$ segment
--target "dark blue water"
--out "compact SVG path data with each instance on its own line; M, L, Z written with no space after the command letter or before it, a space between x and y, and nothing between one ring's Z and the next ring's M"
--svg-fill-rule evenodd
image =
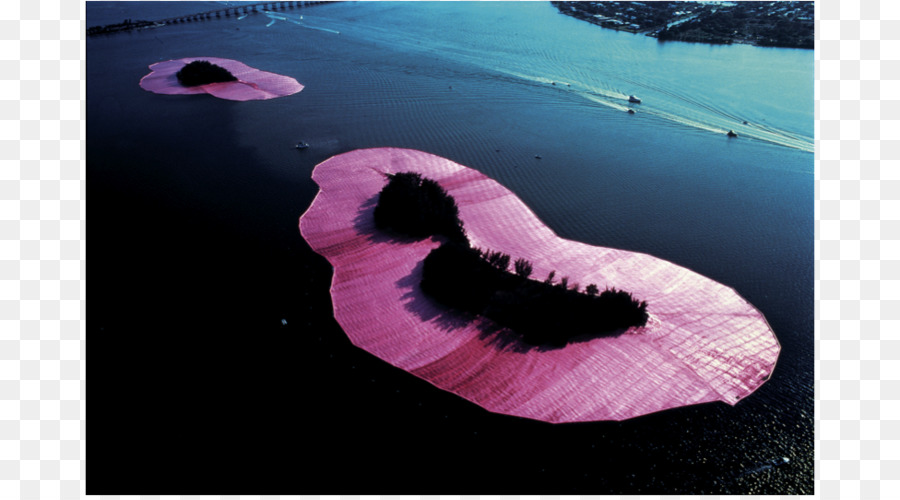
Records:
M812 493L813 476L813 53L799 50L675 43L600 28L557 13L550 3L365 2L290 9L87 39L88 198L90 205L89 353L88 488L91 493ZM657 255L732 286L765 314L783 347L772 379L735 408L719 403L676 409L628 421L556 426L492 414L387 365L350 345L330 314L330 268L300 237L296 222L318 191L309 174L317 162L356 148L386 146L418 148L484 171L520 195L550 227L566 238ZM239 103L202 96L161 96L141 90L137 83L152 62L189 56L225 57L296 78L307 87L300 94L276 100ZM230 2L88 2L87 26L212 10ZM311 145L301 153L291 147L300 139ZM644 99L638 106L626 102L631 93ZM786 465L762 467L786 456Z

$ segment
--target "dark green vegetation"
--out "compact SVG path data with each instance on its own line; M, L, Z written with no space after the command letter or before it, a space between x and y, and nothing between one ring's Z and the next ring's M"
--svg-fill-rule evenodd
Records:
M188 63L175 74L180 84L187 86L196 86L211 83L235 81L238 80L227 69L204 60L199 60Z
M509 255L486 252L448 241L431 252L425 259L421 287L424 292L442 304L490 319L498 325L510 329L520 335L526 344L550 347L562 347L571 342L599 337L617 336L632 326L644 326L647 320L646 303L636 300L627 292L610 289L600 292L595 284L589 285L585 293L579 293L577 284L569 285L567 276L554 283L552 275L543 281L532 280L521 274L508 272Z
M571 342L604 336L617 336L630 326L644 326L647 322L646 303L633 298L630 293L613 289L601 292L595 284L588 285L583 293L565 277L554 283L555 271L542 281L529 279L533 271L533 263L521 258L512 261L509 255L498 252L472 248L466 236L455 200L436 182L415 173L399 173L388 176L389 182L381 191L374 213L377 228L396 232L419 239L437 235L446 237L447 241L430 253L425 259L421 287L424 292L438 302L449 307L489 318L499 326L513 330L526 344L549 347L561 347Z
M814 45L814 5L812 1L732 2L723 4L700 2L612 2L552 2L562 13L609 28L654 36L663 41L682 41L721 44L742 43L755 45L813 49Z
M417 239L421 239L435 235L442 235L453 241L467 242L462 222L459 218L459 211L454 199L434 180L423 178L420 174L411 172L388 174L389 181L379 194L379 200L374 212L375 225L380 229L397 232Z

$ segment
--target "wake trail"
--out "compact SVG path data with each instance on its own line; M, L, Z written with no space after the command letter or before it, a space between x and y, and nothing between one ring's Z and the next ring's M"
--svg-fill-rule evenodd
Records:
M665 95L694 107L706 110L715 115L735 122L743 128L745 134L752 133L753 128L759 129L757 133L761 133L765 140L812 152L814 146L811 138L768 125L755 122L751 123L743 117L712 106L704 102L666 88L660 87L623 78L623 80Z
M282 20L304 28L336 34L340 34L340 31L316 26L311 26L303 22L303 16L299 16L299 19L293 16L285 14L279 14L269 11L263 11L272 21L267 26L271 26L275 20Z

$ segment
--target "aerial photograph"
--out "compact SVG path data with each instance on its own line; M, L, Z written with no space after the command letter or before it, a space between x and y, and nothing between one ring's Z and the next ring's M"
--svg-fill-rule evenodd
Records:
M651 2L437 1L280 2L90 1L86 3L86 153L88 218L86 486L88 495L384 494L809 495L814 493L814 11L813 1L655 1Z

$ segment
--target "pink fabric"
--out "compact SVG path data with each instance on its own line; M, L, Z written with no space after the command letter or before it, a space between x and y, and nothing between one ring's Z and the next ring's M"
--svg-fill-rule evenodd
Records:
M208 93L219 98L237 101L262 100L291 95L301 91L304 87L293 78L256 69L235 60L211 57L191 57L160 62L150 65L152 72L141 79L140 86L146 90L161 94L193 94ZM235 82L224 82L188 87L181 85L175 76L178 71L187 64L199 60L205 60L229 70L239 80Z
M335 317L355 345L437 386L495 412L551 422L620 420L670 408L718 400L733 405L757 389L772 373L781 347L762 314L732 289L675 264L644 254L587 245L557 237L511 192L483 174L440 157L415 150L380 148L355 151L329 158L312 171L321 191L300 221L300 231L315 251L326 257L335 269L331 290ZM419 289L420 262L440 241L400 242L378 237L372 220L372 202L386 182L385 173L414 171L439 182L455 199L472 244L527 259L534 264L533 278L543 279L552 269L583 287L590 283L623 289L648 302L649 325L631 329L620 337L596 339L555 350L520 350L485 337L475 322L460 322L458 315L431 302Z

